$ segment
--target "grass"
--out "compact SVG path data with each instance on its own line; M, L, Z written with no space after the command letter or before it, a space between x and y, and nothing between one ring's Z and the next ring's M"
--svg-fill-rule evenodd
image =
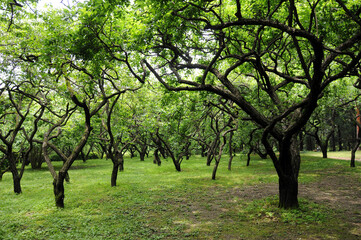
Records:
M340 214L325 206L300 198L301 206L299 210L282 210L277 207L278 197L274 194L260 196L251 192L260 187L262 194L265 189L273 188L277 194L277 176L270 160L262 160L254 157L249 167L245 167L245 156L236 156L230 172L226 168L227 157L225 156L217 173L217 180L211 181L212 167L205 166L205 160L196 155L182 163L182 172L176 172L171 161L163 161L162 167L155 166L149 158L143 163L136 159L125 159L125 171L119 174L117 187L110 187L111 162L104 160L90 160L86 163L75 162L70 172L71 182L65 185L65 209L56 209L54 201L51 176L44 165L42 170L27 169L22 180L23 193L18 195L13 194L11 174L6 173L0 183L0 239L271 239L355 239L349 230L353 227L345 221ZM361 172L359 169L349 169L348 162L341 160L322 159L317 157L303 157L300 178L300 183L309 183L319 180L326 170L338 168L344 174L359 176Z
M341 158L350 160L351 156L351 152L349 151L330 151L326 154L329 155L326 157L333 159L337 159ZM316 152L312 151L305 151L301 153L304 155L302 156L307 156L322 157L322 152L320 151ZM361 159L361 151L357 151L355 157L357 159Z

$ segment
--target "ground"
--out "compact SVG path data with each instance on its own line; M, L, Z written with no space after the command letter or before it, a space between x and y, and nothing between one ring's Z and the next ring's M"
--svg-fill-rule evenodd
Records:
M300 184L299 187L299 197L306 199L317 204L323 205L333 210L337 217L344 222L339 226L352 226L351 228L347 227L341 231L349 231L352 239L361 239L361 180L359 177L351 176L346 176L342 173L338 174L337 169L333 169L323 173L319 181L310 183ZM242 199L247 199L251 200L258 199L262 199L272 195L277 195L278 184L267 184L263 185L250 186L240 189L235 189L232 195L237 196ZM311 239L329 239L323 237L321 232L321 235ZM294 238L290 237L287 239L306 239L304 238Z
M360 178L342 175L338 175L337 172L332 172L332 175L328 172L323 175L322 181L309 184L301 185L299 191L301 197L304 197L318 203L324 204L338 212L345 222L351 223L355 227L350 231L361 239L361 183Z

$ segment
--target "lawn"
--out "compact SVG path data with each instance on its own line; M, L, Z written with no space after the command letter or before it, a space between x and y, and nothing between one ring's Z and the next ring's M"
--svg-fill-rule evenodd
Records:
M328 158L337 159L345 159L350 160L351 158L351 152L349 151L330 151L327 153L328 157ZM304 155L302 156L309 156L322 157L322 152L318 151L319 152L309 151L305 151L301 153ZM355 155L355 159L360 161L361 159L361 151L357 151Z
M17 195L13 194L11 174L6 173L0 183L0 239L361 239L361 193L361 167L350 169L348 161L322 158L303 155L300 176L300 210L282 210L277 208L277 176L270 160L262 160L254 156L249 167L245 166L245 156L236 156L231 171L227 171L227 156L222 159L215 182L211 180L212 167L207 167L204 159L195 155L189 160L185 160L182 164L182 172L176 172L172 162L164 160L161 167L155 166L149 158L144 162L129 158L125 159L125 171L119 174L117 187L110 187L111 162L106 160L90 160L85 163L79 161L75 163L70 171L71 182L65 185L65 209L56 209L52 189L52 178L45 165L41 170L26 169L22 182L23 194Z

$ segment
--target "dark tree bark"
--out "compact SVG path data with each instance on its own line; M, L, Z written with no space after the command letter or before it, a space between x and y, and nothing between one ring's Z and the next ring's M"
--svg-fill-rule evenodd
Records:
M203 144L201 144L201 157L206 157L207 155L207 147Z
M316 147L315 146L314 140L313 137L312 137L308 135L305 136L306 142L306 149L307 151L311 151L315 150Z
M145 145L142 145L140 150L139 153L140 157L140 161L144 161L145 159L145 157L147 154L148 145L147 144L143 144Z
M124 171L124 156L122 152L119 152L117 157L119 164L119 170L120 172Z
M274 136L278 143L279 156L277 156L270 142L268 129L265 130L262 136L262 141L268 154L271 158L279 178L279 207L287 209L292 208L299 208L298 195L298 178L301 160L300 155L299 144L298 139L298 135L301 128L291 128L282 135L282 137ZM293 116L295 120L302 116L300 111L296 111ZM311 109L307 114L311 114L313 110ZM312 107L316 107L315 105ZM305 120L309 118L303 119Z
M330 139L331 147L331 151L334 151L332 152L336 151L336 141L335 132L334 130Z
M55 199L56 206L60 208L64 208L64 200L65 196L64 185L64 181L66 177L67 173L67 172L60 171L58 175L56 177L53 182L53 188Z
M247 161L246 166L249 166L250 165L251 155L254 149L253 150L253 146L251 146L247 154Z
M280 144L280 148L279 165L280 169L279 176L279 207L288 209L289 208L299 208L298 197L298 177L300 166L300 160L299 147L296 136L290 141L282 141Z
M176 171L181 171L181 162L182 158L178 158L175 154L171 148L171 146L167 143L165 139L163 139L159 132L159 129L157 129L157 130L152 138L154 143L157 145L157 148L162 155L162 149L164 152L164 154L166 154L170 156L174 165L176 169ZM164 149L163 147L164 144Z
M33 169L41 169L42 164L44 161L44 159L42 155L42 151L41 147L36 146L38 147L33 147L33 148L30 153L28 157L28 158L30 162L32 170Z
M342 135L340 127L338 125L337 131L338 135L337 133L338 139L338 143L339 151L342 151L343 149L342 139Z
M358 149L360 145L361 141L361 115L360 111L358 107L356 107L356 116L355 123L356 125L355 130L356 128L355 137L355 141L354 145L351 150L351 156L350 167L355 167L355 158L356 152Z
M17 169L15 162L15 160L9 160L10 164L10 170L12 174L13 178L13 187L14 193L20 194L21 192L22 194L21 183L20 185L21 179ZM9 156L9 159L13 158L13 156Z
M158 154L159 150L157 148L154 152L154 159L153 163L159 165L157 166L161 166L161 160L159 156L159 152Z
M358 149L360 145L361 141L361 139L359 138L357 138L353 147L351 151L351 156L350 167L354 167L356 166L355 163L355 158L356 152Z
M304 151L304 133L302 130L299 134L300 149L300 151Z
M112 169L111 180L111 187L115 187L117 185L116 181L117 182L118 173L118 169L120 166L119 162L115 162L113 165Z
M217 171L220 161L223 151L224 147L226 144L226 138L225 134L223 134L223 143L220 145L218 154L215 158L215 163L212 173L212 180L215 180L216 179L216 175Z
M233 152L232 141L233 143L233 132L234 131L230 132L229 141L229 153L230 157L228 163L228 170L231 170L233 158L234 157Z

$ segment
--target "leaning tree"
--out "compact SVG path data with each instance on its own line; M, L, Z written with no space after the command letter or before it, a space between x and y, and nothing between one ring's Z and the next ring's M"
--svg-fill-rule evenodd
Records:
M298 178L300 166L299 147L296 136L309 119L324 91L331 82L347 77L357 79L360 75L361 5L356 1L305 1L262 1L216 1L204 0L182 1L156 1L148 0L133 6L139 10L133 12L138 20L136 30L130 31L132 38L142 38L137 43L143 46L135 48L144 54L143 66L146 66L156 79L170 91L208 91L230 100L240 107L263 131L262 140L268 154L271 158L279 178L279 207L284 208L298 208ZM279 155L276 154L271 142L276 142Z
M22 43L22 58L31 62L38 67L37 77L44 79L43 84L34 87L47 89L51 92L44 101L47 106L47 113L41 120L47 128L42 137L33 140L42 145L42 151L50 172L53 178L54 193L56 206L63 208L65 195L64 182L70 168L85 146L93 129L94 122L100 111L107 103L132 87L130 83L134 77L132 73L127 74L131 66L115 64L105 54L99 42L94 39L92 33L88 28L91 24L91 19L84 19L84 24L79 24L81 15L76 9L72 10L65 9L61 11L50 11L41 15L43 21L36 25L29 27L29 38ZM70 125L71 121L78 121L80 135L73 138L76 140L69 151L64 151L56 140L60 138L65 128ZM53 164L49 152L51 148L63 162L63 166L57 172ZM137 77L141 85L144 81L144 76Z

